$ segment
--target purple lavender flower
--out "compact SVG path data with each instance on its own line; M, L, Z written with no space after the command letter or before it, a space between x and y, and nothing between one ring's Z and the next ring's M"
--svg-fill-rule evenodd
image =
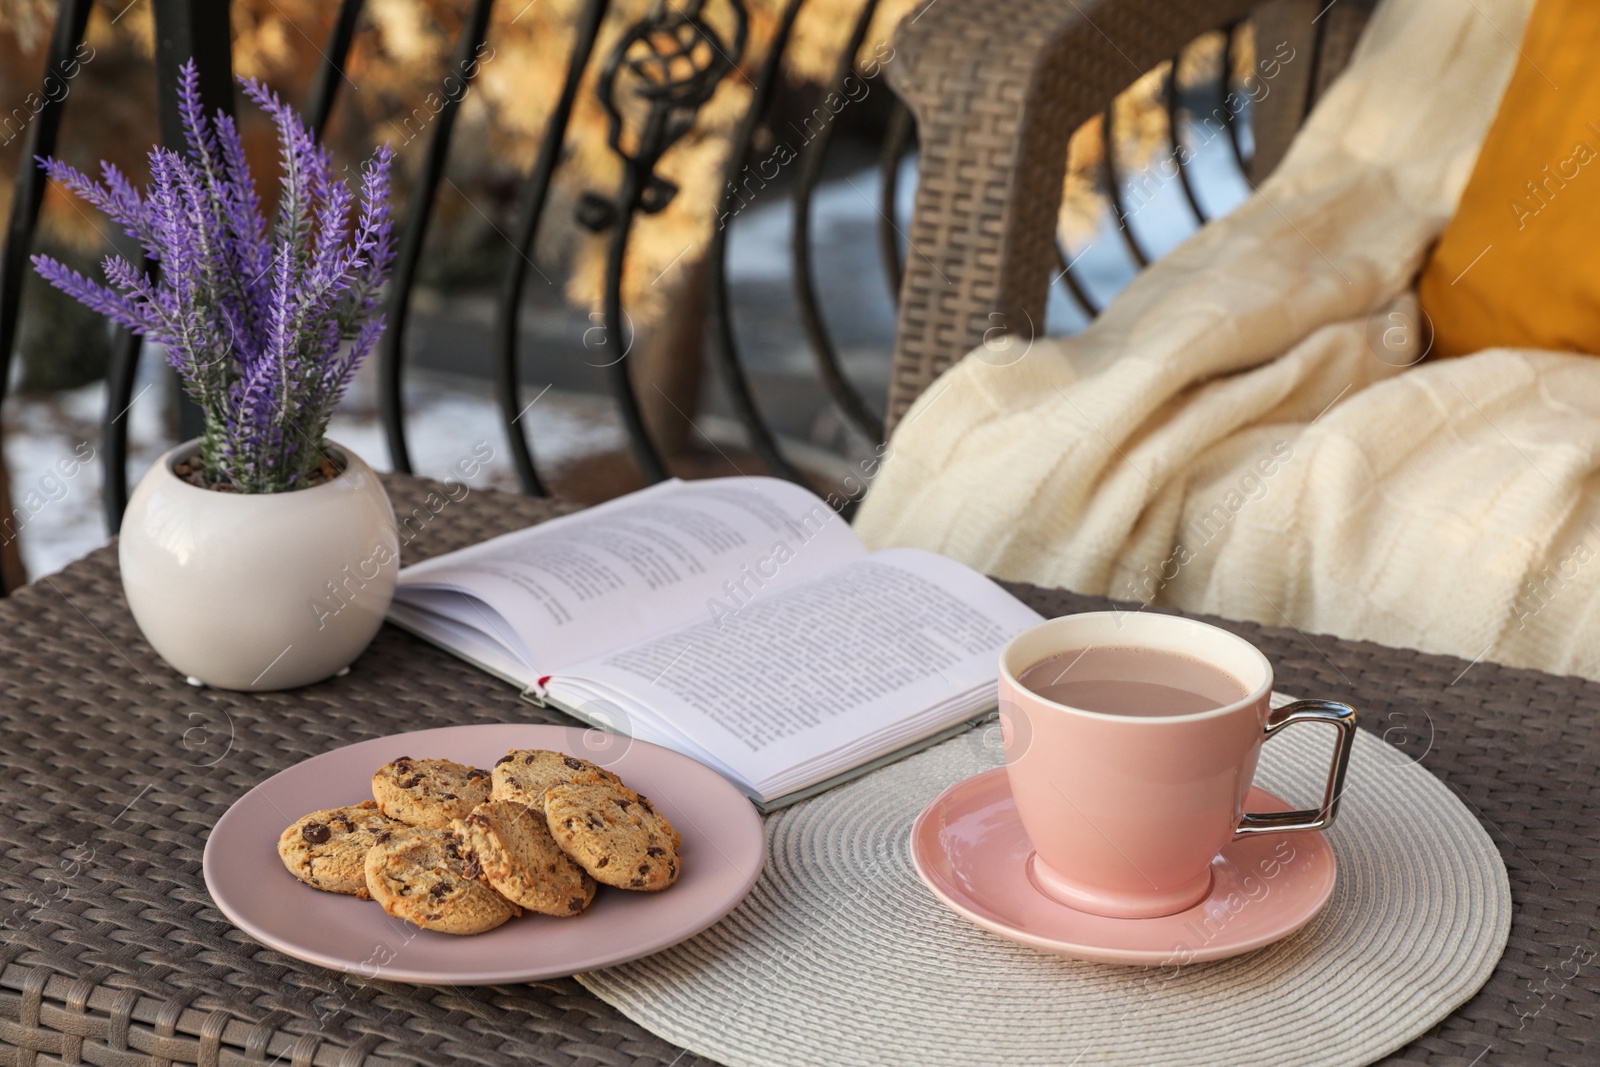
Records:
M248 493L285 491L305 486L325 451L323 440L330 415L385 327L380 294L395 252L387 204L393 151L384 144L363 167L360 198L334 176L330 152L318 144L303 120L263 84L242 78L243 91L273 119L280 141L280 186L275 219L265 220L235 123L224 113L209 119L200 104L197 69L192 60L183 67L178 97L187 150L151 149L149 187L139 191L114 167L103 163L101 183L55 159L38 160L51 178L116 221L160 268L155 279L120 255L102 261L105 284L91 280L47 256L32 257L37 270L51 284L141 336L162 345L185 390L205 412L200 458L209 479Z

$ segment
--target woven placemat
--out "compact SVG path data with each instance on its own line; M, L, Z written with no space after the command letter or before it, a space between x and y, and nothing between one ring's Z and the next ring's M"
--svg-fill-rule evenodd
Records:
M649 1031L733 1067L780 1067L915 1064L932 1067L995 1063L1355 1065L1369 1063L1427 1031L1484 985L1507 946L1512 901L1506 869L1491 839L1466 807L1433 774L1368 733L1358 732L1340 817L1330 833L1340 872L1330 904L1306 929L1275 945L1234 959L1184 967L1116 967L1069 960L1032 950L975 927L943 907L916 877L909 854L909 829L920 810L946 786L998 763L997 729L980 729L769 818L769 867L749 899L730 918L688 943L638 962L578 979ZM1257 783L1284 798L1313 804L1323 788L1330 742L1325 730L1288 730L1265 747Z

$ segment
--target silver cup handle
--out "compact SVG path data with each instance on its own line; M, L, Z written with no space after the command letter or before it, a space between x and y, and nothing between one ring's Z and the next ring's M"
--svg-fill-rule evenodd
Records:
M1333 724L1339 731L1338 743L1329 772L1324 799L1320 808L1272 813L1244 813L1235 833L1235 839L1252 834L1325 829L1333 824L1338 809L1356 729L1356 711L1347 704L1324 700L1301 700L1271 711L1264 728L1265 738L1270 739L1281 730L1296 723L1315 722Z

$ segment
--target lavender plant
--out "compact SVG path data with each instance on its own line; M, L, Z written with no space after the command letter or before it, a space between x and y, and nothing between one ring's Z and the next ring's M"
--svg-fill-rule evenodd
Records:
M324 437L331 414L384 328L379 295L394 253L387 203L392 150L384 144L363 167L359 202L344 180L334 179L331 156L292 109L258 81L240 79L245 93L273 119L279 137L281 174L275 217L268 226L233 118L220 111L210 120L200 104L197 69L192 60L181 70L180 105L188 152L155 147L149 153L151 184L141 193L113 164L101 163L101 183L55 159L38 160L51 177L116 221L159 267L154 278L119 254L101 262L107 284L92 281L48 256L35 255L32 262L45 280L113 321L163 346L187 393L205 413L199 458L208 480L247 494L304 489L325 453Z

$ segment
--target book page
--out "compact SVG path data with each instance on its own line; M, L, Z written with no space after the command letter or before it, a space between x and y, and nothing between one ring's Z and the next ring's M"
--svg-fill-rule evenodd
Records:
M524 690L537 680L526 663L508 653L504 642L487 636L484 631L429 612L420 611L403 603L391 603L387 621L441 647L483 670Z
M577 666L551 683L552 695L579 702L598 692L615 693L645 721L639 736L680 734L741 782L765 791L775 783L835 772L851 760L875 757L874 747L891 747L993 705L999 648L1041 617L988 579L949 559L916 550L891 548L857 560L718 619L703 620Z
M397 602L483 632L538 674L554 674L581 660L628 645L695 620L731 613L866 552L846 523L815 495L786 481L762 477L741 477L691 482L674 481L406 568L400 575Z

